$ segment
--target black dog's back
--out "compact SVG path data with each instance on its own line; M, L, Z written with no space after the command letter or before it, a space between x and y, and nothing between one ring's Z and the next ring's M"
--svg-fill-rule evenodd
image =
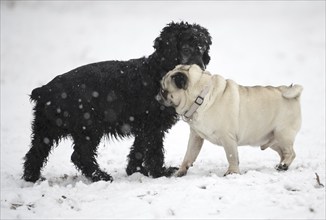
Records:
M47 84L32 91L31 99L36 102L36 106L42 106L48 121L58 127L64 129L67 135L74 133L79 130L76 124L81 124L85 131L89 127L94 127L94 122L97 129L101 128L101 132L116 132L120 135L128 134L132 130L120 129L111 129L118 126L122 127L125 125L132 127L139 120L143 120L145 115L149 115L151 109L159 106L153 99L158 92L158 88L157 84L148 73L146 65L140 65L145 62L145 58L128 61L109 61L91 64L83 66L56 77ZM168 111L174 115L174 113L171 109ZM152 99L152 103L147 101Z

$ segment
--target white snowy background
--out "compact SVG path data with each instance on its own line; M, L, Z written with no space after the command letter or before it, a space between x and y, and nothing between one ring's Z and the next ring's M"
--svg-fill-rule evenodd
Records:
M203 219L325 219L325 189L318 184L315 173L319 174L321 183L325 185L325 1L176 1L122 1L18 1L1 1L1 219L46 219L50 218L81 219L113 218L170 219L186 218ZM30 145L32 106L28 96L33 89L48 82L56 76L84 64L111 59L124 60L149 55L153 52L153 41L168 22L182 20L202 25L208 29L213 39L210 52L211 61L207 69L244 85L278 85L296 83L304 86L302 97L303 124L295 143L296 158L287 172L278 172L273 168L279 161L278 155L270 149L263 151L255 147L244 146L239 149L241 175L222 176L228 166L223 148L206 142L197 160L186 176L181 178L174 177L153 179L140 174L126 175L127 155L134 139L116 140L103 140L99 147L98 160L102 168L114 177L114 183L103 182L91 183L78 172L70 161L72 149L70 140L65 140L53 151L42 174L47 179L33 184L21 180L23 158ZM179 166L185 153L189 131L188 125L180 120L165 138L166 162L167 166Z

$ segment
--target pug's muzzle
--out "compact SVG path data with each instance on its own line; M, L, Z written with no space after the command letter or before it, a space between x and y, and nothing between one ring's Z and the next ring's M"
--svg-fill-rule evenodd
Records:
M156 96L155 99L161 104L167 107L173 106L172 105L172 104L167 98L168 92L165 90L161 88L159 92Z

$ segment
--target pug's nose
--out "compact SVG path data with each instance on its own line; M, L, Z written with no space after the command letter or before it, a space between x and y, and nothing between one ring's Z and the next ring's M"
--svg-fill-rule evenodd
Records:
M161 96L165 99L167 98L168 92L166 90L162 89L160 91Z
M164 99L168 98L167 97L167 91L166 91L162 89L160 91L155 97L156 100L161 103L164 103Z

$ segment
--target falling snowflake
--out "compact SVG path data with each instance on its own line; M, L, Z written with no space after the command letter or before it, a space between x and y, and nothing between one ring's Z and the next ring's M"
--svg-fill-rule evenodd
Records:
M117 99L117 97L114 91L111 91L107 96L107 101L110 102L111 102Z
M48 145L50 142L49 138L45 137L43 140L44 143Z
M84 119L86 119L86 120L90 118L90 113L86 112L87 113L84 113L83 117L84 115Z
M96 91L93 91L92 95L95 99L96 98L99 96L99 93Z
M64 111L63 115L64 117L68 117L69 116L69 112L68 111Z
M62 100L63 99L66 99L67 97L67 93L63 92L61 95Z
M131 126L129 124L125 124L121 126L121 131L125 134L129 134L131 131Z
M62 126L63 122L62 119L58 118L56 119L56 123L58 127Z
M135 157L137 160L141 160L143 157L142 153L138 152L135 153Z

